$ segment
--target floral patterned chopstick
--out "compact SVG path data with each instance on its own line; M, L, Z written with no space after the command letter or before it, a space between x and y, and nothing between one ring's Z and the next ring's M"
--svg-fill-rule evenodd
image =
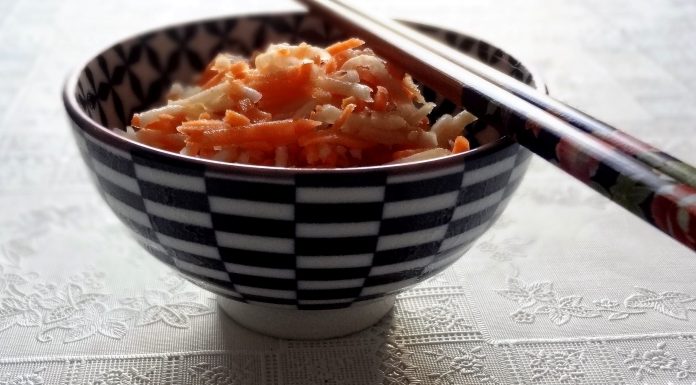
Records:
M654 171L655 167L641 161L645 156L643 147L625 146L615 140L603 140L589 132L573 125L577 119L568 113L554 113L529 101L477 74L460 61L456 63L430 49L431 43L418 43L426 38L407 36L391 29L380 19L357 11L337 1L327 0L300 0L313 11L338 24L347 32L352 33L366 40L370 47L389 60L397 62L417 79L451 100L459 103L481 119L507 133L519 143L688 247L696 251L696 188L684 182ZM641 149L639 156L632 156L625 153L626 148ZM693 178L687 165L686 176ZM622 132L620 137L631 138ZM541 95L540 99L551 99ZM556 105L550 101L547 106ZM634 139L633 143L643 143Z

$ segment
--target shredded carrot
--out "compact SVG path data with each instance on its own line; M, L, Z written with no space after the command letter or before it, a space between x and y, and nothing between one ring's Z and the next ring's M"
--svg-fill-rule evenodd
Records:
M469 150L469 142L462 136L455 136L465 127L447 126L467 119L450 119L443 121L437 132L430 132L430 120L424 113L424 99L410 77L399 66L385 61L364 47L364 40L350 38L322 48L303 43L293 46L286 44L273 45L248 60L228 54L220 54L209 63L199 77L195 87L176 86L169 95L177 100L160 109L134 114L131 120L133 130L128 135L145 144L185 155L223 161L282 167L313 167L324 168L365 166L387 163L435 148L440 143L450 143L447 153L457 153Z
M214 69L215 61L216 60L212 60L201 74L198 80L197 84L198 86L202 86L209 82L211 79L218 75L218 71Z
M452 153L459 153L467 151L470 149L470 144L468 140L463 136L462 137L461 135L456 137L452 150Z
M211 120L196 120L194 121L187 121L182 123L177 129L177 131L186 136L186 142L200 142L207 131L225 129L229 128L229 125L223 121Z
M339 117L334 123L332 128L335 130L339 130L342 125L346 122L352 113L356 106L355 104L349 104L344 107L344 108L340 116Z
M154 147L158 147L170 151L179 151L185 144L183 138L176 134L164 133L158 130L154 130L145 128L141 128L136 134L136 138L143 143Z
M240 126L247 125L251 123L250 119L244 115L232 110L227 110L223 119L223 121L233 127L236 126Z
M375 145L374 143L343 134L328 131L318 131L310 132L298 138L297 142L299 145L304 147L323 143L327 144L340 145L347 148L354 149L363 149L371 147Z
M324 66L324 69L325 73L330 74L334 73L337 70L338 66L336 59L333 56L332 58L328 60Z
M205 82L206 83L201 84L201 88L206 89L210 88L220 83L225 77L226 73L224 72L217 72Z
M373 109L376 111L386 111L387 107L389 96L388 90L382 86L377 86L377 90L374 97Z
M349 49L353 49L361 46L365 43L363 40L355 38L349 38L349 39L339 42L333 44L327 47L326 50L332 56Z
M193 120L184 122L176 129L180 132L188 131L191 130L197 132L214 129L223 129L229 127L226 122L217 120L203 119L198 120Z
M335 60L337 70L338 69L340 69L346 61L350 58L349 54L352 50L346 50L333 55L333 60Z
M279 121L261 122L238 127L214 127L201 130L197 127L191 129L185 126L180 127L179 131L189 136L189 141L198 142L207 146L222 146L239 144L247 142L259 142L264 141L278 145L288 144L296 141L298 136L313 129L321 123L307 119L293 120L288 119Z
M259 102L259 108L272 114L283 113L296 108L311 96L312 89L310 79L312 71L312 63L306 63L304 64L281 71L268 76L257 76L250 79L249 84L250 86L260 92L263 96Z
M230 69L230 73L232 74L234 78L239 78L237 79L245 78L249 69L249 65L246 62L242 61L238 61L233 64Z
M261 110L255 106L253 104L249 99L244 99L239 102L237 106L240 112L249 118L253 122L268 121L272 119L272 115L269 113Z

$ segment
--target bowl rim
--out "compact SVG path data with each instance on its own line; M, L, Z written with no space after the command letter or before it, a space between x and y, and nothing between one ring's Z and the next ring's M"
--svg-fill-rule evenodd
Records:
M112 49L123 42L134 40L141 36L173 28L183 28L190 25L248 17L261 17L265 16L278 17L301 15L308 13L300 11L231 14L220 16L208 17L161 25L146 29L116 40L89 57L69 73L63 85L62 94L63 104L68 116L81 130L102 141L115 147L129 152L136 149L141 153L145 153L155 157L162 157L166 160L176 164L187 163L191 166L205 169L214 172L230 172L246 174L289 177L299 174L350 174L366 172L384 172L403 173L423 171L435 168L441 168L460 164L468 160L477 159L504 149L517 143L508 134L496 140L462 153L436 158L406 163L340 168L294 168L232 163L184 155L149 146L118 134L111 129L98 123L87 115L77 102L76 91L79 77L90 62L100 55ZM531 76L534 82L533 88L548 95L548 88L537 70L526 61L510 51L471 34L412 20L397 20L410 25L427 27L468 37L500 50L520 63Z

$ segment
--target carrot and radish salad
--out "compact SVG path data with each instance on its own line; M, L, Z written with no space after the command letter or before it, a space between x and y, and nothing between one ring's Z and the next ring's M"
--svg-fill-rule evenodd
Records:
M414 161L444 156L469 150L469 143L462 134L466 125L475 120L474 116L465 111L454 116L444 115L431 125L428 116L436 104L426 101L410 76L395 65L386 62L364 46L363 40L352 38L322 48L302 43L298 45L277 44L258 54L251 60L225 53L217 55L200 75L196 85L188 86L174 84L169 92L167 105L135 114L125 135L147 145L191 156L229 162L283 167L340 168Z

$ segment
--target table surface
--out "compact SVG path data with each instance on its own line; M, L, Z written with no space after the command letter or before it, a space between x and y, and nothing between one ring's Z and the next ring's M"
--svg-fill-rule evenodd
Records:
M216 307L213 296L183 281L140 250L101 201L88 179L71 138L60 99L61 84L68 70L101 47L134 32L177 21L222 14L301 8L290 1L244 2L107 2L72 0L47 2L20 0L0 3L0 212L0 384L672 384L696 384L696 261L695 254L536 158L505 214L453 268L400 295L393 313L376 326L350 337L324 341L284 341L257 335L230 322ZM544 1L485 0L408 2L392 0L362 4L388 16L430 23L473 34L509 50L540 70L553 96L640 137L689 162L696 163L696 1L664 0L651 2L590 0Z

